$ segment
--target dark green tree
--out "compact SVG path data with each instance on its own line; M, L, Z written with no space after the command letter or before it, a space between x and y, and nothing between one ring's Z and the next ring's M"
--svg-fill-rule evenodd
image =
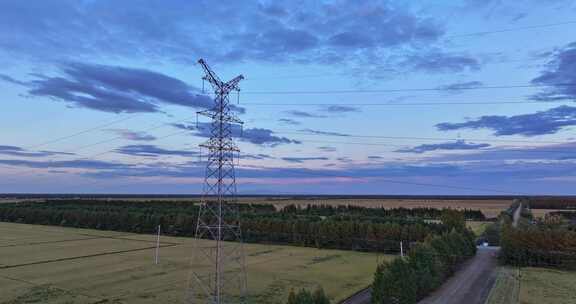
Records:
M315 291L313 295L314 304L330 304L330 300L329 299L325 293L322 287L318 287Z
M465 218L463 213L457 210L449 209L444 209L442 212L441 219L442 223L450 230L455 229L458 231L462 231L466 229L466 225Z

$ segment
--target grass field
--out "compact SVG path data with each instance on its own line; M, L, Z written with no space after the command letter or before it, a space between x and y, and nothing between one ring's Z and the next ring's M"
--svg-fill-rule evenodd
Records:
M474 233L476 236L480 236L485 231L487 226L491 224L491 222L475 221L467 221L466 223L467 227L471 229Z
M192 240L185 238L163 237L160 253L160 265L153 265L154 236L92 230L7 223L0 223L0 304L33 303L59 304L122 303L183 303L190 268L189 259L192 253ZM320 283L333 300L339 300L370 284L377 260L389 258L368 253L283 246L259 245L246 245L246 257L250 303L283 303L291 288L314 288Z
M520 289L519 275L520 273L517 268L505 267L499 267L497 277L493 287L487 299L486 304L518 304L519 289Z
M572 272L550 269L528 267L519 269L510 267L500 267L498 270L498 277L487 301L486 304L572 304L576 303L576 272Z
M565 271L540 268L524 268L521 270L520 293L520 304L572 304L576 303L576 272L572 271Z

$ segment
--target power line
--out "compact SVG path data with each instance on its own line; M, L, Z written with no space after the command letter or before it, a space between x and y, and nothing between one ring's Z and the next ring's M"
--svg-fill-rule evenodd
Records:
M97 160L98 157L109 153L116 152L118 148L114 148L109 150L108 150L79 158L76 160ZM156 138L156 140L160 140L168 138L174 136L182 134L189 132L187 130L185 131L180 131L172 133L162 136ZM36 171L32 170L24 170L26 171L22 171L11 174L11 177L14 177L16 175L23 175L27 173L31 173ZM44 168L33 168L36 169L49 169L52 167L48 166ZM2 165L2 167L11 168L10 166ZM3 179L4 182L8 179ZM81 156L83 155L78 155ZM48 161L51 162L53 161Z
M545 24L536 25L519 27L504 29L488 31L484 31L468 33L450 35L443 38L449 39L454 38L458 38L474 36L481 36L509 32L520 31L545 28L561 26L568 25L576 24L576 21L564 21L566 22L561 22Z
M37 148L48 145L53 143L58 142L78 136L84 134L94 131L99 130L106 127L122 122L135 118L135 117L139 115L136 115L123 118L117 120L93 127L65 136L57 138L41 143L34 145L29 146L24 149L28 150Z
M488 105L521 104L543 104L566 103L576 103L575 101L556 101L505 101L483 102L429 102L407 103L390 103L392 102L384 103L304 103L306 104L299 103L270 103L256 102L244 103L241 105L256 106L329 106L359 106L357 107L366 106L427 106L446 105Z
M78 147L74 149L63 151L65 153L74 153L85 149L91 147L97 146L106 143L114 141L125 138L122 136L118 136L93 143ZM167 126L164 122L163 124L159 124L145 129L139 130L136 132L146 132L157 129ZM96 154L91 157L85 157L84 159L88 158L94 160L93 157L109 153L116 150L116 147L114 149ZM182 131L176 133L172 133L166 136L160 137L155 139L157 140L176 135L176 134L180 134L188 132L188 130ZM34 172L34 170L28 170L24 171L18 172L12 174L12 176L17 175L21 175ZM190 117L172 122L173 123L178 123L187 121L196 117ZM1 165L3 167L8 168L12 168L11 166ZM43 169L48 169L51 167L47 167ZM79 134L83 132L79 132L75 134ZM48 161L53 162L53 159Z
M365 89L343 90L328 90L306 91L243 91L243 94L262 95L304 95L308 94L312 95L331 94L345 94L384 93L409 92L444 91L442 92L452 91L448 89L435 87L437 88L416 88L394 89ZM556 84L536 84L514 85L503 85L487 86L469 87L457 88L458 91L482 90L499 89L533 88L549 87L552 86L565 86L567 87L576 86L576 83L558 83Z
M557 150L535 150L525 149L511 148L506 148L502 150L485 149L469 150L460 149L448 150L441 150L443 151L460 152L464 151L473 152L479 152L502 153L512 152L529 153L559 153L563 154L576 155L576 152ZM334 141L330 141L314 140L313 141L307 140L301 140L302 142L309 143L320 143L343 144L355 145L370 146L376 146L399 147L409 147L405 145L395 145L387 143L381 142L377 143L355 142ZM439 152L438 151L429 151L432 152ZM396 150L391 152L397 152Z
M81 146L71 150L66 151L64 152L70 153L80 151L91 147L110 142L115 141L120 139L124 139L124 136L117 136L112 138L111 138L93 143ZM147 132L161 128L165 127L168 125L166 123L162 123L148 128L137 131L138 132ZM173 123L177 123L184 122L188 120L193 119L192 117L190 117L172 122Z
M296 134L300 135L323 136L338 137L365 138L397 139L404 140L415 140L438 141L455 141L460 140L482 142L490 142L513 143L528 143L533 144L537 143L556 144L567 144L571 142L544 141L524 140L511 140L489 139L482 139L460 138L450 138L428 137L417 137L395 136L364 135L350 134L330 134L330 132L318 133L314 133L301 131L285 130L287 131L281 130L273 133L280 134Z

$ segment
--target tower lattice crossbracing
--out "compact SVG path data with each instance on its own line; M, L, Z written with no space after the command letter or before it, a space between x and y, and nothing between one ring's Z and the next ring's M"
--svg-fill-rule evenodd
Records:
M239 91L238 83L245 78L241 75L227 82L221 81L205 62L201 58L198 62L202 67L205 73L204 80L209 82L213 89L215 96L215 103L212 109L197 113L211 118L210 129L210 140L200 145L207 150L206 169L202 200L196 230L192 273L190 283L189 303L208 303L213 304L236 303L244 303L246 288L246 273L238 207L236 203L236 180L234 163L235 155L240 152L233 140L233 130L242 123L231 109L229 95L233 91Z

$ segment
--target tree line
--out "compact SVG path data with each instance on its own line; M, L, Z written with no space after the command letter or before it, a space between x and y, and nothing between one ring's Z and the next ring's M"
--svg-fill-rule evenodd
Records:
M282 210L282 213L297 214L303 215L304 214L322 216L331 216L340 214L381 217L415 218L422 219L432 219L436 220L440 219L442 215L447 208L443 209L422 207L416 208L386 208L384 207L370 208L352 205L338 205L318 204L302 206L293 204L285 206ZM479 210L463 209L465 210L461 210L466 220L475 220L480 221L486 219L485 215Z
M400 240L405 242L406 247L415 242L422 241L431 236L449 231L446 225L439 223L430 223L418 218L404 219L396 217L407 210L401 209L387 213L370 214L361 208L319 208L332 215L318 215L307 211L318 208L294 208L290 207L278 210L273 205L261 204L240 204L232 206L239 209L244 241L251 243L283 244L321 248L382 252L397 252ZM151 202L131 201L69 200L51 200L43 202L31 202L0 205L0 221L119 231L138 233L154 233L159 224L162 228L162 234L174 236L194 236L199 207L198 203L184 202ZM445 210L444 214L454 213L463 218L465 212Z
M296 292L292 289L288 297L287 304L330 304L330 301L327 295L325 294L323 289L320 287L313 292L311 292L305 289L302 289Z
M517 266L526 266L549 267L567 269L576 269L576 231L574 231L572 226L566 225L561 221L553 221L549 216L543 220L533 220L533 216L526 206L533 206L532 201L528 201L528 204L522 203L521 218L518 225L515 228L512 224L512 219L508 214L504 214L500 223L500 230L501 234L500 239L501 249L499 258L505 264Z
M532 209L571 209L576 210L576 197L550 197L548 198L529 198L529 207Z
M461 230L454 229L450 232L432 237L418 244L411 249L407 257L399 257L389 262L384 262L377 267L372 286L372 304L414 304L425 297L438 288L454 273L460 264L476 254L476 249L473 233L467 229Z

